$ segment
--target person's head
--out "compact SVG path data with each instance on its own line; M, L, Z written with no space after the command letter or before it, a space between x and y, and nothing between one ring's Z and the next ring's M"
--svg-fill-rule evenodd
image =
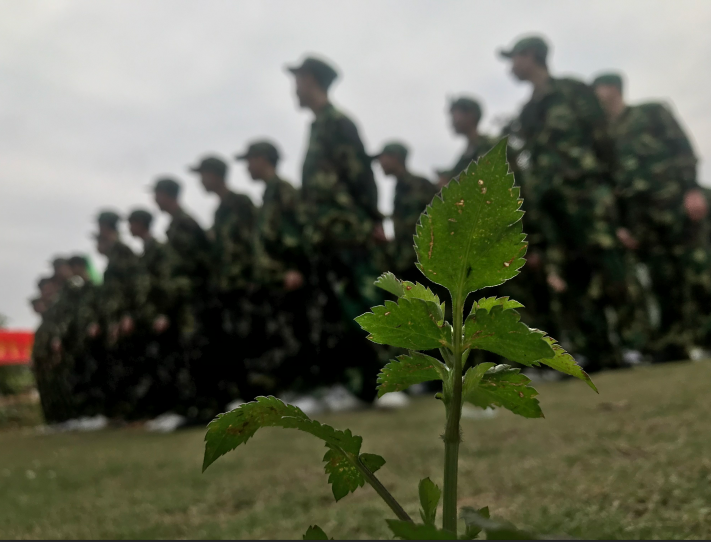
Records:
M153 218L152 214L146 210L142 209L134 209L129 215L128 220L130 232L133 237L144 239L150 235L150 229Z
M469 97L461 97L450 103L450 111L452 126L455 133L461 135L469 135L477 128L482 116L482 108L478 101Z
M151 189L153 190L155 203L162 212L170 213L179 207L178 200L181 188L179 183L175 180L171 178L159 178Z
M527 81L531 80L535 73L542 69L547 71L547 59L549 50L549 46L543 38L538 36L530 36L518 40L510 50L499 51L501 56L511 60L511 70L515 77L522 81Z
M109 240L115 240L119 238L118 225L121 219L119 215L112 211L104 211L99 214L97 219L99 230L99 235Z
M328 90L333 82L338 76L337 71L327 63L322 60L312 57L306 57L300 66L286 67L295 76L296 90L296 94L299 101L299 105L303 108L309 108L313 109L317 104L322 103L327 100Z
M594 79L592 85L600 103L608 115L613 115L624 107L623 88L623 81L622 76L616 73L606 73L598 76Z
M399 142L390 142L385 144L381 152L372 158L377 159L385 175L398 177L406 171L406 163L408 152L408 148L403 144Z
M228 168L227 164L219 158L213 156L209 156L202 159L198 165L190 168L191 171L200 175L201 181L204 188L208 193L218 193L224 189L226 183L226 179Z
M275 175L280 156L278 150L275 145L268 141L255 141L249 145L246 152L235 157L236 160L246 162L248 171L253 180L258 180L267 181Z
M39 315L43 315L46 311L46 302L40 297L30 299L30 303L34 312Z
M58 257L60 258L56 258L52 261L52 265L54 272L54 276L61 284L73 276L69 263L67 259L62 257Z
M69 260L69 264L71 268L74 275L82 278L87 281L89 277L89 265L88 261L86 257L82 255L73 255Z
M44 277L38 280L37 286L40 293L41 297L44 301L48 301L52 300L58 291L59 287L57 283L53 278L49 277Z
M96 249L98 253L104 256L108 255L110 250L113 245L113 241L109 238L100 233L95 235L96 243Z

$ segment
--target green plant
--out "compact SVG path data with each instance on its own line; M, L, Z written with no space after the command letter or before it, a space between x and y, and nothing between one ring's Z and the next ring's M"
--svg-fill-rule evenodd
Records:
M386 463L381 456L361 452L362 438L312 420L297 408L272 397L263 397L217 417L207 428L203 471L222 455L245 443L262 427L296 428L322 439L326 443L325 468L336 501L368 482L398 518L387 522L395 536L405 539L457 539L459 530L457 503L458 459L461 436L460 419L464 401L483 408L501 407L528 418L544 417L528 377L509 365L489 363L467 364L471 350L486 350L513 362L529 366L544 365L585 381L596 392L594 384L568 353L543 332L523 325L516 310L523 305L509 298L483 298L474 304L468 316L464 318L464 305L469 294L483 288L496 286L516 276L525 262L526 243L521 224L521 200L506 161L505 139L448 185L421 216L414 239L419 268L428 279L450 290L453 323L445 321L445 305L432 290L418 283L402 282L389 272L381 276L375 284L397 297L397 301L388 301L356 319L373 342L409 349L382 369L378 381L378 396L427 381L442 381L442 392L436 396L445 406L446 421L444 436L445 453L443 490L427 478L419 483L421 523L415 523L374 474ZM464 508L459 515L466 525L461 539L474 539L484 530L489 538L521 538L529 535L507 524L490 520L487 507L479 510ZM303 537L307 539L327 539L319 526L311 526ZM443 503L442 528L435 525L440 496ZM432 356L439 352L441 359Z

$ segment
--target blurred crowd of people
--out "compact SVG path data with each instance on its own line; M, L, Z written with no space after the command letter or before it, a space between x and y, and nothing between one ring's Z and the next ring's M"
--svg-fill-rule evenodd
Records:
M181 181L162 177L152 186L156 206L171 218L164 243L152 236L153 213L140 207L123 215L107 209L98 214L96 245L107 264L101 281L84 255L54 259L53 274L38 281L40 295L31 302L43 321L36 334L33 362L46 419L51 423L98 415L127 420L152 418L168 411L202 422L237 399L248 401L260 394L299 392L340 383L363 401L373 401L377 371L393 352L370 343L352 319L385 299L373 284L379 274L390 269L402 280L421 281L411 242L419 216L441 187L456 177L506 135L509 139L509 162L523 193L524 229L528 236L527 264L518 278L482 294L510 296L524 303L523 321L556 337L588 371L619 367L646 360L656 362L684 359L709 349L711 285L707 196L697 183L694 149L669 107L661 103L626 104L621 74L605 73L588 83L550 75L547 42L541 37L520 38L511 49L499 52L517 79L531 85L530 101L496 136L480 133L481 101L464 95L448 104L452 127L467 143L455 166L439 171L435 182L409 171L407 143L392 140L375 155L367 154L355 123L329 100L328 91L338 72L328 63L312 56L290 69L300 106L314 113L299 189L279 176L279 147L272 141L252 141L235 160L245 163L252 179L265 185L261 207L229 188L227 160L207 155L189 168L207 192L219 198L212 227L205 232L181 202ZM392 216L380 214L372 165L374 161L396 182ZM143 252L137 255L120 239L119 223L127 219L131 235L143 242ZM383 219L392 218L394 238L386 238Z

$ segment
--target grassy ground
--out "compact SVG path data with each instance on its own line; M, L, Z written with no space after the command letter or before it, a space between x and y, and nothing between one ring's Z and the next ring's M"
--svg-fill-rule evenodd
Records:
M598 396L577 380L538 385L546 420L526 420L503 412L495 419L463 421L464 443L461 452L460 505L489 506L493 515L542 532L585 538L711 538L711 435L708 414L711 409L711 362L656 366L599 375L595 380L602 393ZM0 432L0 538L299 538L309 524L317 523L335 538L389 537L382 520L391 516L370 487L364 487L335 505L319 461L325 450L314 438L288 430L266 429L244 448L221 459L204 474L200 474L203 430L191 430L169 435L155 435L133 428L90 434L39 435L29 430ZM379 453L389 461L378 475L411 514L417 514L416 485L425 475L440 481L442 409L433 399L420 398L407 410L394 413L373 412L326 416L322 420L339 427L349 427L364 437L364 451Z

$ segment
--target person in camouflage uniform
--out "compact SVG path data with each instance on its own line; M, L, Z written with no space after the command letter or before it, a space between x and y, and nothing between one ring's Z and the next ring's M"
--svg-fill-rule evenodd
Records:
M686 359L693 346L709 348L711 292L711 261L708 248L709 227L706 200L696 180L697 160L690 141L668 107L660 103L646 103L630 107L624 102L622 77L614 72L596 77L593 85L610 121L610 130L615 142L620 164L616 178L616 194L620 202L623 228L617 233L622 242L633 251L649 271L653 293L659 308L659 326L648 347L656 361Z
M393 209L391 217L394 229L394 241L391 245L391 264L390 268L400 279L415 282L422 282L422 274L414 265L416 259L413 238L420 216L431 202L438 190L436 186L425 178L411 173L407 166L408 149L404 144L397 142L386 143L381 152L373 157L380 165L384 174L395 178L396 182Z
M220 410L238 397L246 401L252 400L257 392L250 379L245 364L245 360L257 357L262 346L260 331L263 324L253 302L254 287L252 278L254 262L252 244L254 232L255 208L249 196L231 191L227 184L228 165L217 157L209 156L202 159L198 165L189 169L197 173L206 192L217 195L220 202L215 212L213 225L209 232L211 247L212 263L211 287L218 303L219 320L212 324L213 332L219 333L214 342L221 344L221 349L212 357L215 365L211 369L205 368L210 377L205 381L217 382L217 390L212 394Z
M470 97L463 96L451 102L449 109L452 127L455 133L467 139L467 146L458 160L453 167L447 170L441 170L437 171L439 178L439 186L441 187L465 170L472 161L476 161L481 156L487 153L496 144L497 139L487 135L479 133L478 126L482 117L482 107L478 101Z
M510 51L501 51L501 56L511 61L514 77L532 84L532 97L520 113L516 130L524 145L519 161L522 168L521 186L529 233L528 288L535 290L545 289L543 278L549 287L551 321L545 322L546 307L536 307L546 330L566 343L588 369L596 370L604 366L615 367L621 364L620 352L612 344L606 314L610 307L625 309L628 299L625 265L615 233L618 218L612 186L612 176L616 166L614 144L608 135L606 119L592 88L576 80L551 78L547 66L548 45L540 37L528 37L518 41Z
M253 246L254 257L253 280L259 286L252 298L260 310L264 324L264 350L248 369L253 376L259 375L265 387L270 387L272 393L302 387L303 376L312 374L314 360L307 311L313 301L310 296L312 290L308 288L305 279L308 274L308 261L302 245L300 211L300 195L297 189L278 175L277 168L280 156L276 146L268 141L255 141L250 144L245 152L235 157L238 161L245 161L250 178L265 185L261 206L257 211L254 231Z
M377 190L369 156L366 152L354 122L330 103L328 90L338 73L326 62L309 56L298 66L287 68L295 76L296 92L300 107L310 109L314 115L308 146L302 169L302 197L305 213L304 240L321 287L329 285L330 293L336 293L343 323L345 327L337 353L326 347L321 356L340 358L338 364L344 367L351 367L360 373L359 394L365 398L370 398L371 385L375 383L379 361L374 348L364 349L364 334L352 320L373 306L383 302L383 296L373 284L380 271L373 262L377 245L386 243L382 222L382 216L377 207ZM323 315L323 322L334 321L334 313ZM327 330L326 336L338 336ZM332 367L338 363L319 364Z

